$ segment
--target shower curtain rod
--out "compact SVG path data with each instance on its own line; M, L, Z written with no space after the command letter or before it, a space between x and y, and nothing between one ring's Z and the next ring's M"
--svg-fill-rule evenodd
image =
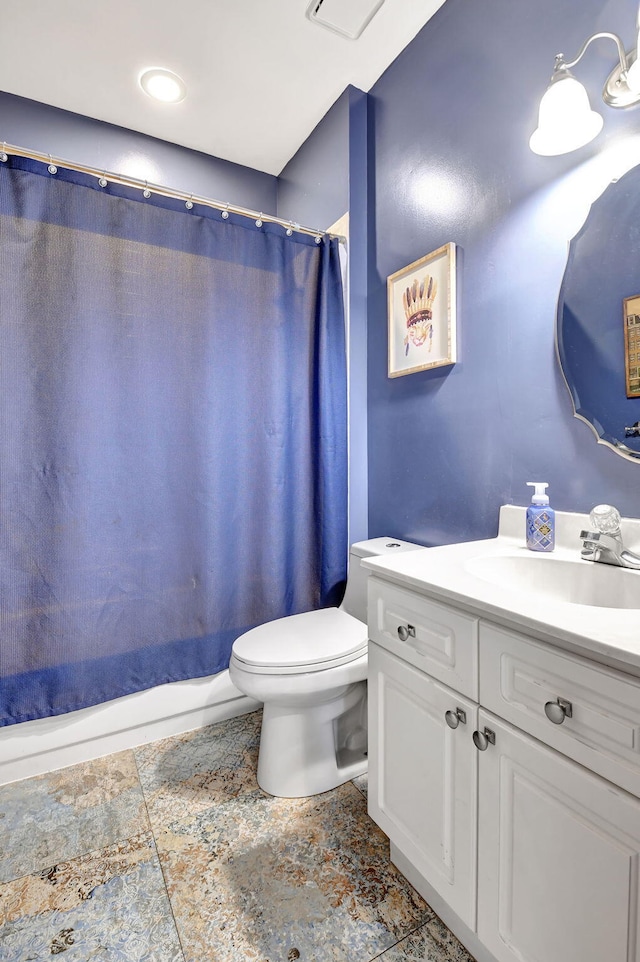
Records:
M318 244L324 235L337 239L342 243L346 243L346 237L323 230L311 228L267 214L202 196L188 193L172 188L159 185L143 180L122 175L113 172L87 166L28 149L8 144L4 142L0 151L0 162L6 162L10 155L18 156L39 161L48 165L51 174L55 174L59 167L95 176L101 187L106 187L110 182L123 186L141 189L145 198L154 194L183 201L189 211L196 204L222 211L223 218L231 213L254 219L258 228L264 223L276 224L285 228L288 236L295 232L315 236Z

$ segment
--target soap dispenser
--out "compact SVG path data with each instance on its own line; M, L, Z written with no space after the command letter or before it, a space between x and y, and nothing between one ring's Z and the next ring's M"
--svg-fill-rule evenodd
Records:
M526 512L526 538L527 546L530 550L546 552L553 551L555 546L555 512L549 506L549 498L546 493L547 483L541 482L527 482L527 486L531 486L535 489L532 496L531 503Z

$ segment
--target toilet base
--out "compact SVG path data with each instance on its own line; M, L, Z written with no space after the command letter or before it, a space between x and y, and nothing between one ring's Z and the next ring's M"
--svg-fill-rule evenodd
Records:
M291 798L306 797L328 791L367 771L367 704L366 680L346 686L330 701L297 707L285 706L267 702L264 706L257 775L258 784L266 793L279 797Z

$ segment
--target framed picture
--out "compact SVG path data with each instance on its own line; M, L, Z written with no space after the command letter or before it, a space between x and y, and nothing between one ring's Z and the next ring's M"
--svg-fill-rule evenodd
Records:
M628 398L640 397L640 295L635 295L624 299L624 308L623 312L624 326L625 360L626 394Z
M428 369L455 364L456 358L456 244L449 243L387 277L388 308L388 377L393 378Z

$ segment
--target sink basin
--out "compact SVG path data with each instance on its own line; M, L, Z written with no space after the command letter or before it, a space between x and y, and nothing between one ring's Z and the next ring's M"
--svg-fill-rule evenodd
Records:
M531 555L517 556L477 556L466 561L464 567L469 574L507 590L525 592L531 597L537 595L544 601L605 608L626 609L640 609L640 572L580 559L564 560L545 555Z

